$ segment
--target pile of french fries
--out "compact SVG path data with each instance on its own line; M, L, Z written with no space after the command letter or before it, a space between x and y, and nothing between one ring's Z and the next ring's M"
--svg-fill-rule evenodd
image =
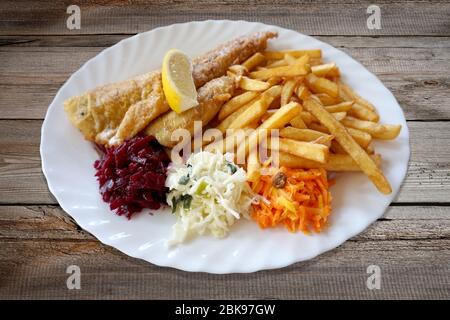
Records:
M390 185L380 169L381 156L376 154L371 142L375 139L394 139L399 135L402 125L388 125L379 123L379 116L374 106L341 81L339 69L335 63L323 63L321 49L307 50L277 51L256 53L241 65L235 65L229 68L228 75L236 77L240 89L237 94L221 108L214 125L223 135L222 141L204 142L203 149L207 151L234 152L238 155L243 153L249 180L255 182L259 178L261 165L258 153L258 145L264 143L266 147L279 152L279 165L297 168L324 168L330 171L363 171L371 180L381 193L388 194L392 191ZM271 141L266 132L272 129L279 129L279 140ZM234 129L249 129L243 132Z

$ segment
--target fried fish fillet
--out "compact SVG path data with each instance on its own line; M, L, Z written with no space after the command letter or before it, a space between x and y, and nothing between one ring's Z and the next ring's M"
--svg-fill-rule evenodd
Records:
M160 144L167 147L172 147L179 142L171 138L174 131L178 129L186 129L192 137L194 134L194 121L201 121L202 127L206 126L211 119L217 114L223 104L230 99L233 94L236 87L236 82L235 78L224 76L212 80L199 89L198 94L199 105L180 114L176 113L175 111L171 111L155 119L144 131L145 134L155 136Z
M82 132L86 139L101 144L116 144L134 136L160 115L168 111L169 107L162 92L161 75L160 71L154 71L128 80L99 87L79 96L68 99L64 104L65 109L71 122ZM193 76L196 87L199 88L212 79L222 76L232 64L242 62L256 52L264 50L268 39L278 36L272 32L259 32L243 36L228 42L205 54L193 60Z

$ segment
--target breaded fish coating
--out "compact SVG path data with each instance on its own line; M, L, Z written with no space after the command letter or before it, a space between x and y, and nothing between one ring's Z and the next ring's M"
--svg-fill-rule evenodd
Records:
M155 119L144 131L145 134L155 136L160 144L167 147L172 147L179 142L172 138L172 133L178 129L187 129L192 137L194 134L194 121L201 121L202 127L206 126L218 112L223 104L230 99L233 94L236 87L235 78L224 76L212 80L199 89L198 94L198 99L199 105L184 112L179 114L174 111L171 111Z
M121 143L122 141L132 137L145 128L150 122L170 109L162 92L161 75L160 71L153 71L126 81L105 85L92 90L82 95L71 98L64 103L64 107L71 122L82 132L86 139L104 145ZM270 32L259 32L243 36L228 42L205 54L193 60L193 77L197 89L213 79L224 75L229 66L236 63L241 63L256 52L264 50L268 39L276 37L276 33Z

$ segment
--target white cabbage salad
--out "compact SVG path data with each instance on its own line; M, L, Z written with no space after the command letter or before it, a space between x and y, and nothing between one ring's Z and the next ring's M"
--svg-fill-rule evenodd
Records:
M185 164L177 165L173 164L169 167L166 185L170 190L167 196L167 202L172 208L172 212L176 214L178 220L174 226L172 239L168 241L168 245L173 245L181 243L196 235L201 235L209 233L218 238L222 238L227 235L231 226L243 216L248 218L253 197L251 189L247 182L246 172L234 164L232 154L213 153L202 151L191 155Z

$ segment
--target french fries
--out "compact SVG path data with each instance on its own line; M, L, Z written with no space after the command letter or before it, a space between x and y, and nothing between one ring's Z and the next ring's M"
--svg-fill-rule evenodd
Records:
M287 52L284 56L284 59L288 65L294 64L295 63L297 59L292 55L288 53Z
M281 106L282 106L288 103L291 97L298 82L298 80L294 78L289 80L284 84L284 85L282 89L281 96L281 100L280 102Z
M326 162L327 163L322 163L300 157L284 152L279 152L279 162L280 166L284 166L294 168L307 168L305 169L323 168L329 171L341 172L346 171L354 172L361 171L361 169L353 159L347 154L330 154ZM376 165L379 166L381 165L381 157L379 154L371 155L371 158Z
M372 140L372 136L369 134L363 131L351 128L346 128L348 132L352 137L361 147L365 149L369 145ZM322 125L318 123L310 123L309 128L317 131L329 134L330 133L328 129Z
M246 68L246 70L250 72L251 71L257 67L263 64L266 60L266 59L263 54L262 54L259 52L257 52L245 61L242 65L242 66Z
M322 105L327 106L335 105L341 102L341 101L340 97L333 97L325 93L317 93L312 96L318 99Z
M356 92L347 85L341 82L339 82L339 91L341 96L347 99L344 100L352 100L361 105L374 112L376 112L376 108L368 101L359 96Z
M273 86L262 94L261 93L261 97L243 112L235 119L232 121L228 127L230 129L237 129L242 128L248 125L253 122L258 121L266 112L272 101L280 95L282 90L280 86Z
M330 150L335 154L342 154L346 155L347 153L345 149L335 140L334 139L331 143Z
M307 128L307 127L302 117L302 115L299 115L295 117L290 121L290 124L294 127L299 129L303 129Z
M248 73L248 69L241 65L233 65L231 66L227 69L235 75L238 76L242 76Z
M214 121L215 126L223 135L221 139L216 138L212 143L204 142L203 150L214 152L230 152L241 158L247 171L247 177L250 182L257 183L260 178L262 167L267 165L267 155L264 155L259 146L266 146L272 156L279 154L279 161L269 158L274 163L293 168L322 168L329 171L352 172L361 171L367 175L381 193L387 194L391 192L391 186L380 169L381 156L375 153L372 141L376 139L388 140L396 138L402 129L400 125L379 124L380 118L377 111L373 105L340 80L341 71L334 62L323 63L321 49L287 50L256 53L241 64L229 67L227 73L236 78L238 86L237 94L223 105ZM279 137L269 135L271 129L278 129Z
M293 65L278 67L251 72L249 75L251 79L266 80L274 76L281 77L292 77L306 75L308 72L307 68L307 64L309 61L309 56L304 55Z
M251 130L247 130L244 132L240 130L237 130L231 133L232 134L227 135L225 139L220 139L209 144L204 147L203 150L214 153L219 152L223 154L227 152L234 152L235 148L241 143L245 140L246 134L247 133Z
M329 147L331 145L331 141L334 137L330 135L317 131L309 129L300 129L293 127L288 126L280 130L279 136L283 138L287 138L295 140L308 142L312 142L325 145Z
M339 77L340 73L338 68L335 63L327 63L329 64L324 64L313 66L311 68L311 72L314 74L319 77Z
M318 77L311 73L305 77L306 82L311 90L316 93L324 93L329 95L329 96L337 98L339 95L339 88L337 84L325 78Z
M273 62L272 62L265 67L269 68L272 68L284 66L286 66L289 64L285 61L287 60L281 59L283 60L277 60Z
M264 56L269 60L275 60L284 59L285 55L285 54L289 54L293 56L294 57L298 58L304 55L307 55L312 58L321 58L322 56L322 51L319 49L313 49L309 50L295 50L273 51L269 51L264 53Z
M284 138L279 138L277 146L269 141L268 141L267 145L270 149L287 153L297 156L302 157L306 159L313 160L320 163L326 163L329 153L329 148L325 145L308 142L298 141L290 139ZM274 149L278 146L278 150Z
M239 81L239 87L245 90L252 91L263 91L268 89L271 85L267 82L265 82L249 78L244 76Z
M399 134L401 130L401 125L395 125L381 124L368 121L361 120L348 116L342 120L343 125L369 133L372 137L377 139L388 140L395 139Z
M260 175L260 170L261 166L259 160L258 148L256 140L253 140L253 145L249 145L249 155L247 161L247 178L248 180L256 183Z
M292 102L285 105L279 109L269 118L260 125L248 138L248 143L244 143L240 145L237 151L238 156L241 155L247 155L248 149L248 145L253 145L258 139L262 132L266 132L272 129L281 129L293 119L296 116L302 111L302 107L299 103Z
M247 91L235 97L234 97L224 104L219 112L218 116L218 120L221 121L227 117L242 106L256 98L258 95L258 93L254 91Z
M352 107L348 111L349 115L359 119L364 120L375 122L379 122L379 115L375 112L363 106L358 103L354 103Z
M325 108L328 112L332 113L339 112L345 112L349 113L349 111L352 107L354 103L353 101L346 101L338 104L325 106Z
M295 102L290 102L279 109L268 119L262 124L261 123L260 129L268 129L266 130L275 129L280 129L286 125L290 121L302 111L302 106Z
M332 114L335 118L336 120L341 121L346 117L347 113L345 112L335 112L337 113L332 113Z
M218 129L223 133L227 132L226 131L229 127L232 122L250 107L255 101L252 101L241 107L222 121L215 127Z
M296 92L295 92L298 98L302 100L306 100L310 95L311 94L309 90L306 86L302 85L299 85L296 90Z
M365 149L368 147L372 140L372 136L369 134L363 131L357 129L351 128L347 128L348 133L349 133L352 137L359 145Z
M300 114L303 120L308 126L312 123L316 121L317 121L314 116L310 113L306 111L302 111L301 114Z
M374 184L381 193L386 194L390 194L392 191L391 186L382 172L370 157L355 141L350 135L343 125L338 121L318 103L310 98L304 104L305 109L313 114L330 132L336 139L343 148L353 159Z

